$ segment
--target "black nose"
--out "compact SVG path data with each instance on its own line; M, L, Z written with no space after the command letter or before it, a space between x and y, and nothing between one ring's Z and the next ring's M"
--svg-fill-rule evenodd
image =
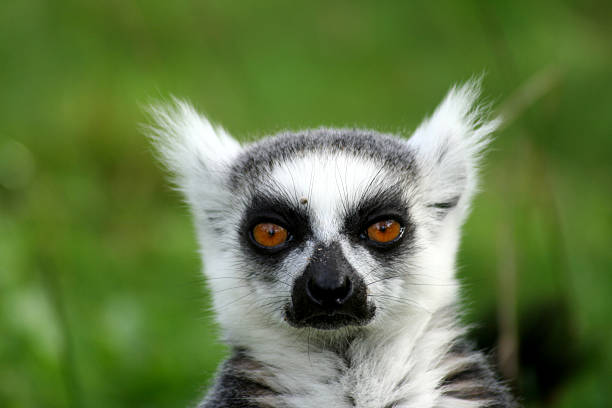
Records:
M338 243L333 243L328 246L317 247L309 263L302 274L298 276L293 285L291 303L286 309L286 317L288 322L297 327L311 327L320 329L329 330L352 325L357 326L367 324L374 315L375 306L368 304L367 289L363 280L344 256Z
M332 310L340 307L349 299L353 292L353 285L348 275L343 278L330 280L327 276L315 275L308 280L306 287L306 293L311 300L325 309Z

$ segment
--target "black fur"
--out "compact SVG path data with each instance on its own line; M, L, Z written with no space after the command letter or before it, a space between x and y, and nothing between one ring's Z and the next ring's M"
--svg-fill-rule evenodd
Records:
M453 346L445 358L452 359L466 359L467 363L461 366L461 368L448 374L444 379L440 385L444 395L463 400L486 400L490 401L488 407L495 408L510 408L516 406L509 390L492 369L488 360L481 352L475 351L472 344L465 339L461 339Z
M348 325L355 326L365 325L371 320L375 312L375 306L368 302L366 285L362 278L357 274L344 256L339 244L335 242L328 246L318 246L303 274L297 278L293 286L291 305L287 307L285 315L288 322L296 327L312 327L322 329L337 329ZM330 296L321 295L319 302L314 294L314 288L319 288L324 293L328 292ZM335 297L342 297L342 302L336 302Z
M394 253L401 251L406 252L410 250L414 241L414 234L416 227L410 215L409 204L402 198L403 190L400 186L383 189L379 186L372 186L366 190L364 195L347 206L343 231L354 243L365 246L370 252L382 265L391 266L395 258ZM393 243L378 244L367 239L366 229L375 222L389 219L397 220L402 226L402 237Z
M280 394L264 382L257 378L257 373L262 367L259 363L250 358L245 349L236 349L233 353L232 357L225 361L220 368L214 387L210 390L207 397L197 408L271 408L271 406L255 400L259 397L272 397Z

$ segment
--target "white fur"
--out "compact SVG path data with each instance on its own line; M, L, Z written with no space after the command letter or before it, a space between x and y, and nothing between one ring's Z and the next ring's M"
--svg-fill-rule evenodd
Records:
M462 196L457 208L459 211L459 222L463 221L477 187L477 172L481 154L490 141L490 134L500 125L501 119L486 120L486 109L474 104L479 92L478 83L471 82L461 87L453 87L431 117L425 120L414 133L408 142L415 150L417 159L422 170L420 176L424 179L420 184L423 198L430 202L441 202L456 196ZM445 152L441 161L437 159L443 151Z
M222 127L213 125L205 117L200 115L187 103L174 98L174 104L152 106L149 111L157 126L148 127L149 134L153 141L162 161L174 176L174 182L183 193L196 214L209 200L222 199L224 194L220 189L220 184L228 167L241 150L240 144L225 131Z
M447 362L441 358L464 331L453 321L436 321L439 311L458 301L458 286L454 274L460 227L466 217L477 183L478 159L498 121L483 121L481 111L473 105L478 93L473 83L459 88L453 88L435 112L405 141L415 154L418 176L411 185L402 185L411 211L419 226L415 232L415 252L400 277L379 282L380 273L368 252L350 244L340 231L344 204L359 197L369 180L391 184L401 181L374 160L358 160L346 153L310 153L281 162L270 173L269 194L284 193L298 202L305 197L314 216L313 235L321 242L338 241L346 258L370 285L368 291L378 303L379 310L373 322L362 330L347 350L352 365L339 373L337 368L345 363L325 345L340 342L347 329L334 334L311 329L294 329L284 322L280 308L283 299L271 303L272 296L290 298L290 286L306 265L315 248L313 242L287 257L283 266L284 275L271 287L245 278L240 269L244 264L235 227L222 237L216 236L206 219L207 215L220 212L225 216L227 225L237 225L248 203L240 191L228 191L226 184L230 166L243 148L220 127L216 127L180 100L171 108L157 107L152 111L158 125L152 133L163 160L176 177L176 182L194 211L205 268L213 297L214 308L226 341L232 345L248 345L253 358L264 363L266 368L252 371L253 378L262 378L275 389L285 391L281 406L306 408L349 407L345 395L351 395L357 407L382 407L398 401L397 407L482 407L482 401L460 401L443 395L439 383L452 366L466 361ZM440 220L431 205L449 200L461 196L457 205Z

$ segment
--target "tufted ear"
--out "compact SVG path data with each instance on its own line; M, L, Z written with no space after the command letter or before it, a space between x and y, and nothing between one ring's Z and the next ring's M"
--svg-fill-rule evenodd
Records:
M419 172L419 187L426 204L440 217L455 208L459 210L461 219L465 216L477 187L477 172L480 158L484 149L490 141L490 134L500 125L500 119L487 120L487 110L476 104L479 93L479 81L471 81L461 86L452 88L430 118L425 119L408 141L415 154Z
M206 118L198 114L188 103L174 99L173 103L154 105L149 108L149 112L153 120L153 125L147 128L150 139L151 138L161 160L173 175L175 184L182 192L195 211L203 198L213 194L221 188L228 167L241 150L241 145L221 127L212 125Z

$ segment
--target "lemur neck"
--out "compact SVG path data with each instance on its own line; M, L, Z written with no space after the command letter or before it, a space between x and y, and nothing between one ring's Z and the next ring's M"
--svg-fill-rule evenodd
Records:
M409 406L422 407L432 406L435 399L441 393L438 389L446 373L442 361L457 337L463 333L457 328L452 313L442 311L434 315L417 314L409 321L396 321L392 324L386 323L384 331L373 328L365 328L348 332L348 336L325 337L323 333L310 333L306 330L299 333L250 333L262 341L257 341L252 337L250 343L236 349L234 359L249 366L249 376L265 387L267 397L291 402L288 406L313 407L329 406L340 407L362 406L366 407L393 406L398 401L411 401Z

